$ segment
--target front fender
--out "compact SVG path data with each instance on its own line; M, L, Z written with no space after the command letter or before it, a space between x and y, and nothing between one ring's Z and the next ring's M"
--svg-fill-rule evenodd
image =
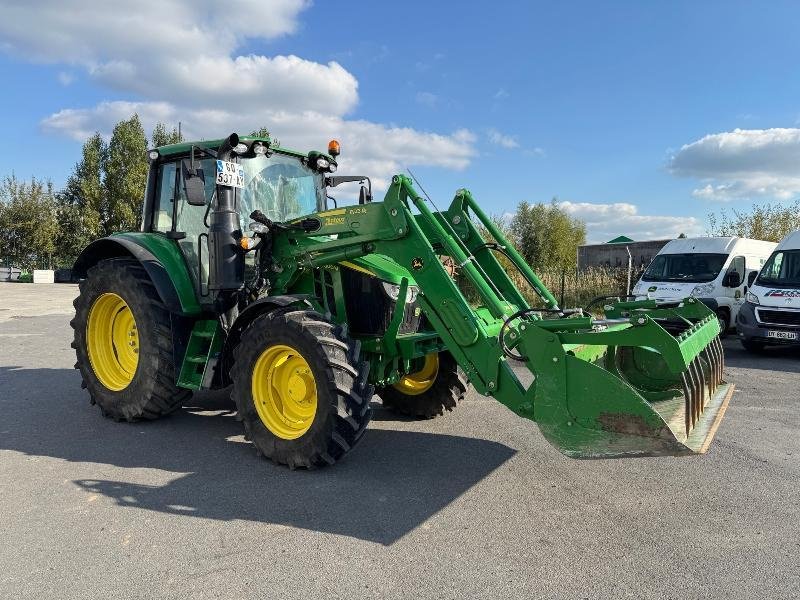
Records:
M234 360L234 351L238 344L245 329L259 316L276 309L289 307L295 305L301 309L312 309L313 305L308 301L309 296L299 295L280 295L262 297L248 305L245 309L241 311L228 332L222 351L222 368L220 374L220 386L230 385L229 372Z
M130 257L139 261L152 281L162 301L171 312L189 316L199 315L202 311L197 299L194 285L177 242L160 235L151 233L132 232L116 234L94 241L85 248L78 257L73 268L73 277L86 278L89 269L102 260L118 257Z

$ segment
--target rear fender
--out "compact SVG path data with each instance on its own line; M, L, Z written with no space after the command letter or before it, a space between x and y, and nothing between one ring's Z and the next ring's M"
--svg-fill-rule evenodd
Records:
M202 312L195 293L195 289L177 242L156 234L131 232L115 235L97 240L88 245L78 257L73 268L73 276L77 278L86 278L89 269L102 260L118 257L130 257L139 261L152 281L162 301L171 313L187 316L197 316Z

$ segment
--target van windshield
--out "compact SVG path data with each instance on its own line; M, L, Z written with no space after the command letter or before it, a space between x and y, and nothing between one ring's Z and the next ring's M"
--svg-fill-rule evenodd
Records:
M786 250L784 251L777 251L772 254L762 269L757 279L756 284L763 285L782 287L800 287L800 250Z
M656 256L643 275L641 280L648 281L710 282L714 280L720 272L728 256L724 254L687 254L661 254Z

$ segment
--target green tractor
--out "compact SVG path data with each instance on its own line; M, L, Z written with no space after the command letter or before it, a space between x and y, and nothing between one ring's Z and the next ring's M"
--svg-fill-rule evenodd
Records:
M715 314L691 297L675 308L658 308L652 301L607 301L602 319L580 309L564 309L477 204L468 190L459 190L446 211L418 193L408 176L394 175L382 202L373 202L368 176L335 176L340 144L332 140L327 152L300 153L280 147L269 138L231 135L227 139L170 145L149 151L150 166L141 230L102 238L84 249L73 269L81 280L73 325L77 365L93 404L114 421L154 419L178 409L194 391L230 387L245 434L260 454L292 468L334 464L360 441L370 420L372 395L377 393L389 409L427 419L454 408L470 386L538 424L546 438L568 456L581 458L705 453L734 389L723 381L723 355ZM361 182L358 204L338 207L329 193L345 182ZM505 269L515 269L534 293L526 297ZM470 302L461 288L468 285L479 302Z

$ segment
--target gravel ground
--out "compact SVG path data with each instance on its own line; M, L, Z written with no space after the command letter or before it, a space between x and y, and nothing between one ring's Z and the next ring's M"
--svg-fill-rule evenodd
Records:
M734 338L727 340L727 378L738 387L709 454L700 457L580 461L566 459L546 443L534 423L518 418L494 401L471 394L457 410L439 419L423 422L398 420L376 406L375 418L362 444L343 462L328 470L292 472L260 459L242 437L225 393L198 394L184 411L154 423L116 424L103 418L80 387L68 323L75 286L0 285L0 597L7 598L457 598L797 598L800 594L800 448L798 402L800 354L781 350L758 356L745 355Z

